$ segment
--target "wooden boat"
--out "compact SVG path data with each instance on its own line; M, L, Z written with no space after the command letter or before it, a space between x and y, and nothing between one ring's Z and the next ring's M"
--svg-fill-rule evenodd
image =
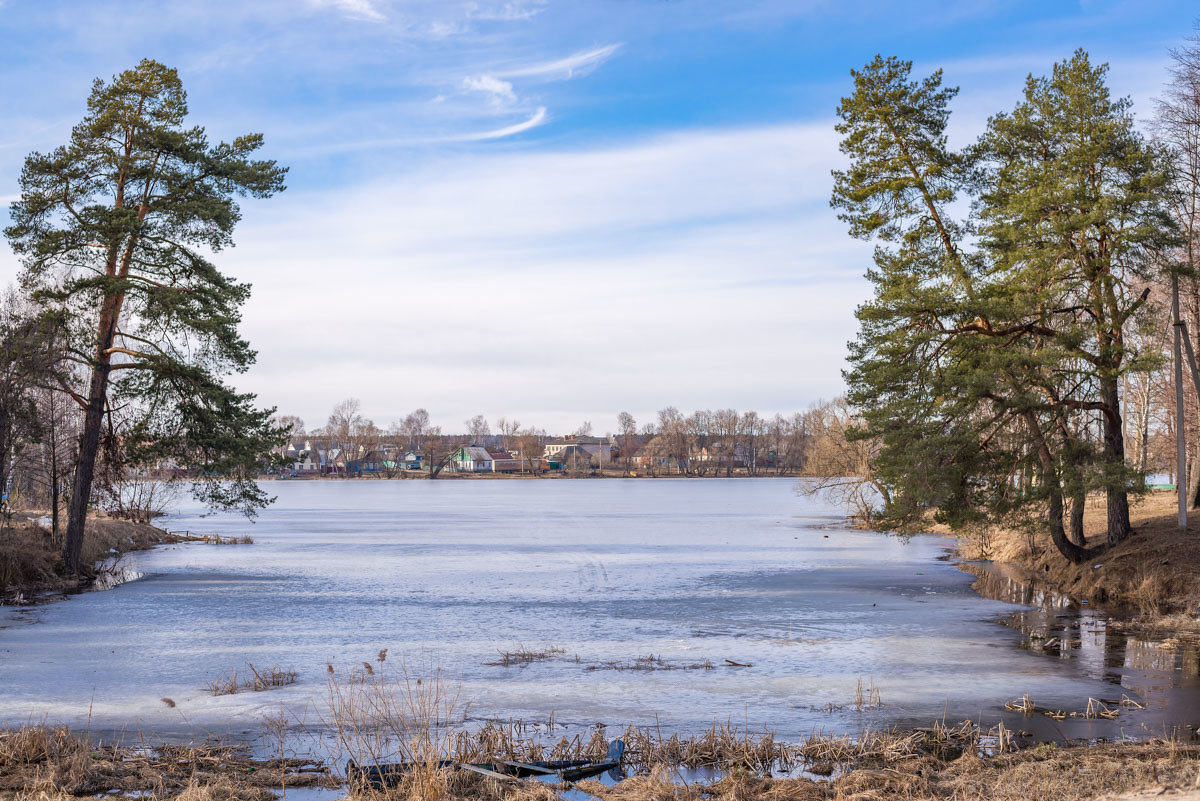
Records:
M538 777L554 777L564 782L574 782L620 768L625 746L622 740L615 740L610 744L606 759L601 761L585 760L555 760L523 762L501 760L479 763L467 763L449 759L438 760L437 768L456 768L500 780L511 780ZM405 773L412 769L413 763L408 761L370 765L360 765L352 760L347 765L347 778L353 784L366 785L376 790L397 786Z

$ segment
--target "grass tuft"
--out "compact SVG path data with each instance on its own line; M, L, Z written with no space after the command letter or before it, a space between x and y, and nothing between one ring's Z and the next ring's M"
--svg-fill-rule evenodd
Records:
M499 659L484 664L491 666L500 666L507 667L515 665L526 665L531 663L553 659L566 653L565 649L553 645L538 649L533 649L520 645L512 651L499 651Z
M297 671L276 665L262 670L257 669L253 664L247 663L248 677L239 683L237 670L219 675L210 682L207 689L212 696L232 695L244 690L254 692L260 692L279 687L295 684L298 678Z

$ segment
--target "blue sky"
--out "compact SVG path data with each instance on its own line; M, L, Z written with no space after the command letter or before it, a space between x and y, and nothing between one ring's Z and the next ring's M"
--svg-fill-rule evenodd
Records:
M237 247L219 256L224 268L256 286L243 328L259 351L259 364L236 383L315 426L341 397L356 396L381 426L422 405L448 430L476 412L564 431L586 419L605 432L623 408L645 422L663 405L789 412L840 391L845 342L854 335L853 308L866 297L869 247L850 241L828 207L829 171L840 163L831 121L852 69L880 52L912 58L921 72L944 67L947 82L962 87L953 124L955 141L969 141L992 113L1014 105L1026 73L1042 72L1080 46L1111 65L1111 84L1144 115L1161 86L1170 48L1192 33L1200 7L1190 2L806 2L679 0L295 0L275 2L61 2L0 0L0 200L11 202L24 155L59 144L82 115L89 84L150 56L180 69L195 120L217 138L262 131L268 155L290 166L289 190L272 201L247 201ZM0 277L12 279L18 264L0 245Z

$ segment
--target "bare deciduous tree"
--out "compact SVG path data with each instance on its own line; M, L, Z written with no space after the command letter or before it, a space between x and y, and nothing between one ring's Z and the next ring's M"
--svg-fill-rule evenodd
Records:
M1170 149L1173 159L1176 200L1172 209L1182 237L1182 244L1174 258L1183 268L1179 274L1181 307L1194 352L1200 353L1200 36L1192 36L1184 46L1171 50L1170 80L1163 97L1156 101L1156 115L1153 126L1156 138ZM1189 497L1192 508L1200 507L1200 471L1197 466L1200 455L1200 422L1193 413L1185 423L1189 443ZM1185 379L1185 391L1195 408L1196 389Z
M618 414L617 420L620 437L620 451L624 464L624 470L628 473L631 469L631 461L637 438L637 424L635 418L628 411L623 411Z
M528 428L520 432L516 440L516 444L519 451L523 468L527 472L534 475L539 474L543 449L542 441L545 433L532 428Z
M506 450L512 448L521 426L518 420L501 417L497 421L497 426L501 439L501 447Z
M290 436L302 437L306 434L305 423L301 417L294 415L280 415L276 421L280 427L288 430Z
M490 434L490 429L485 417L481 414L473 417L465 422L467 435L473 445L483 445L486 439Z
M881 501L887 502L887 490L875 477L871 461L879 450L876 442L851 437L851 429L855 427L856 421L844 398L839 398L830 403L821 405L812 410L812 423L816 437L806 465L806 472L813 478L800 483L801 492L808 495L822 495L847 508L859 520L866 522L871 520Z

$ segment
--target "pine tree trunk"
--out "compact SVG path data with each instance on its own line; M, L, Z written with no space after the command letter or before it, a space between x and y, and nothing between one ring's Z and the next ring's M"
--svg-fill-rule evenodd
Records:
M1035 413L1030 411L1023 414L1026 426L1037 452L1042 479L1048 491L1047 521L1052 541L1058 551L1072 563L1078 564L1095 556L1096 550L1081 547L1068 539L1064 525L1064 506L1061 485L1051 451Z
M1069 534L1071 542L1082 547L1086 547L1086 539L1084 533L1084 516L1086 501L1086 495L1081 492L1073 495L1072 499L1070 519L1070 527Z
M97 335L97 349L89 389L77 461L68 508L68 522L63 545L64 572L68 575L79 575L84 531L102 430L109 378L112 370L110 350L113 344L124 299L124 295L108 296L103 301ZM127 255L133 251L131 243L127 249ZM122 269L120 275L124 276L126 270Z
M103 422L103 416L110 366L106 358L94 367L82 432L80 438L79 456L76 466L68 511L68 521L63 548L64 572L68 575L77 575L80 571L84 530L94 475L95 463L98 454Z
M1102 377L1100 381L1103 401L1107 408L1103 416L1104 426L1104 453L1107 468L1122 472L1125 465L1124 440L1122 429L1118 383L1115 378ZM1128 496L1121 478L1122 486L1109 486L1107 490L1108 545L1116 545L1128 536L1131 530Z

